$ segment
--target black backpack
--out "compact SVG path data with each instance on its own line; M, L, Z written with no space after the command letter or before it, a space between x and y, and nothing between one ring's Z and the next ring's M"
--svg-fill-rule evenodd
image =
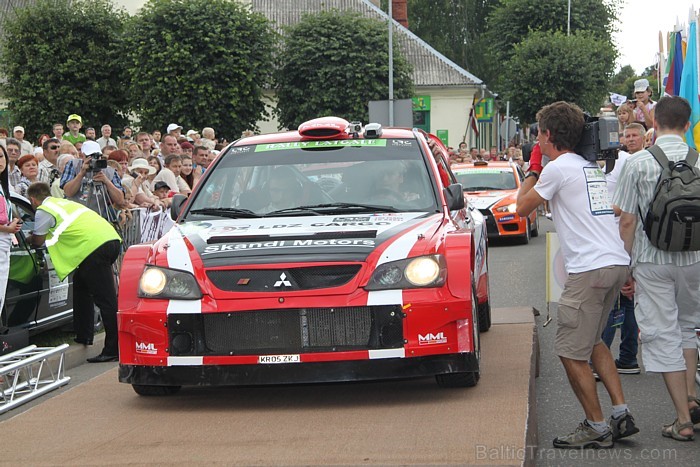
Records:
M643 222L644 230L652 245L661 250L674 252L683 251L700 251L700 170L695 166L698 159L698 152L689 147L686 158L677 162L670 162L659 146L655 145L647 149L661 166L662 170L646 215L640 212Z

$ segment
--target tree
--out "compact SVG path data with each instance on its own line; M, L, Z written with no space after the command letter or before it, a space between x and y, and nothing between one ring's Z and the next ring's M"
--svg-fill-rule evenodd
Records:
M580 31L568 36L562 32L551 33L539 31L530 33L526 39L514 47L513 56L507 63L503 81L503 86L506 97L511 102L511 112L523 121L534 121L536 113L542 106L556 101L564 100L575 103L593 115L597 113L607 93L607 87L617 54L609 42L596 38L593 32Z
M39 0L33 5L16 9L16 15L4 23L5 32L1 46L2 67L6 80L3 92L9 101L8 106L16 122L24 126L28 139L33 140L41 133L49 133L54 122L64 122L68 115L74 113L82 114L84 125L98 126L105 123L120 125L126 120L119 112L125 108L126 94L121 64L121 35L126 14L122 11L116 11L108 0Z
M492 60L489 59L487 43L483 33L486 31L487 19L493 8L499 4L501 0L435 0L428 2L424 0L408 0L408 17L409 29L445 56L484 81L488 81L493 73ZM387 11L387 0L383 0L382 7Z
M275 37L266 18L231 0L150 0L128 25L126 36L128 55L127 61L131 80L131 108L140 115L142 127L149 129L161 128L170 122L176 122L186 128L214 127L218 134L231 138L239 136L243 130L256 128L256 122L267 116L262 92L271 81L270 65Z
M564 0L502 0L499 6L493 10L488 20L488 36L491 49L497 59L503 62L507 61L514 53L514 46L522 41L532 31L547 31L551 32L560 31L567 33L567 14L568 2ZM614 31L613 22L617 15L617 8L618 0L607 1L603 0L577 0L571 2L571 13L570 30L572 34L578 31L591 31L596 39L610 42Z
M281 125L290 128L296 128L300 123L309 119L326 115L333 115L352 120L368 121L368 101L388 99L388 33L386 23L365 17L355 12L347 11L328 10L312 15L305 15L301 21L287 30L282 51L279 56L282 63L276 76L279 120ZM394 86L395 98L410 98L413 92L410 66L395 43L394 52Z

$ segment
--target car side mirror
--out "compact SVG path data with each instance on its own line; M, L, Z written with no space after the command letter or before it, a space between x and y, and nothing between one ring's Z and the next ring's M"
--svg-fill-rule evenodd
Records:
M188 198L184 195L180 194L175 194L172 199L170 213L173 220L177 221L178 218Z
M462 184L456 183L448 186L443 189L445 197L447 201L448 209L452 211L463 209L466 205L465 202Z

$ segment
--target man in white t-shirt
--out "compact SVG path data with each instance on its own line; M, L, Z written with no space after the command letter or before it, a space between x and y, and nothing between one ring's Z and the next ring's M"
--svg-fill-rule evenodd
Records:
M582 136L585 121L583 112L576 105L560 101L544 107L537 114L539 129L538 140L542 153L551 160L543 170L541 161L531 158L529 171L517 195L517 213L524 218L545 201L549 201L553 221L557 231L568 277L559 301L555 349L561 360L572 388L584 410L586 418L573 433L555 438L552 445L558 448L611 448L615 440L639 432L625 402L619 376L610 351L601 338L611 308L621 289L629 292L631 282L629 270L630 259L621 240L608 194L604 173L596 163L588 161L572 151ZM609 424L605 420L597 393L595 380L588 360L593 363L611 398L613 409Z

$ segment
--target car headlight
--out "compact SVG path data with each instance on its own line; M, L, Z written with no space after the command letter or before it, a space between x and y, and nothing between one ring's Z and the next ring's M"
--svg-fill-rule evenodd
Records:
M365 288L367 290L402 289L428 287L439 287L445 284L447 273L446 263L442 255L429 255L401 260L382 264L375 270Z
M494 209L495 212L505 213L506 212L512 213L516 212L516 203L511 203L511 204L500 206Z
M152 266L147 266L141 276L139 283L138 297L143 298L171 299L184 300L193 300L200 299L202 295L195 278L191 273L185 271L163 268Z

